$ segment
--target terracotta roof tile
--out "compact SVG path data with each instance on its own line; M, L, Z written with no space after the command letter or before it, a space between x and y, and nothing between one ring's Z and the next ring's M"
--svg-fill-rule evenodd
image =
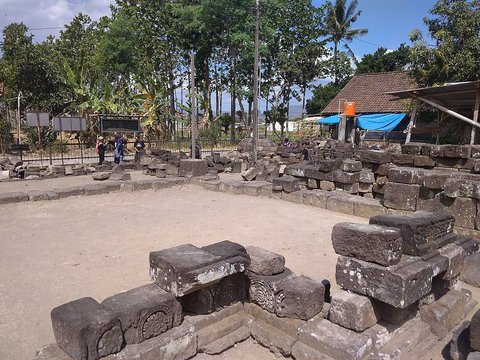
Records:
M389 72L358 74L353 76L352 78L330 103L326 107L321 114L324 115L338 114L339 100L344 99L348 101L355 101L356 114L379 113L395 113L404 112L405 109L401 101L390 95L386 95L387 92L398 91L416 88L417 85L407 72L399 71L394 72ZM341 109L343 112L343 105Z

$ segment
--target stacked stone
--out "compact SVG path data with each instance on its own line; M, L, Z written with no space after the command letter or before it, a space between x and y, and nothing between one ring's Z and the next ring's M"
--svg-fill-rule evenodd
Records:
M443 145L421 144L406 144L402 146L402 156L394 157L393 162L399 164L425 168L442 167L454 168L459 169L472 167L468 170L472 170L475 161L468 161L469 158L473 158L480 157L480 152L477 147L473 147L464 145Z
M369 194L371 192L365 190L371 190L372 196L377 199L383 199L385 190L385 186L388 182L388 170L392 167L391 163L392 155L390 152L375 150L360 150L356 152L356 158L363 164L362 177L362 187L365 193ZM370 198L370 195L366 196Z
M284 317L308 320L321 312L324 304L324 286L319 282L305 276L296 276L292 271L285 267L285 260L283 256L269 251L259 247L249 246L247 251L251 261L246 273L249 280L249 297L251 302L258 305L263 309L280 317Z
M241 173L244 169L245 165L243 160L241 159L223 156L219 153L213 153L210 155L205 157L209 171L214 170L218 173L223 173L221 172L230 173Z
M141 164L143 167L143 174L146 175L155 176L159 178L164 178L167 176L167 172L168 164L163 160L158 159L160 158L148 157L145 156L141 158Z

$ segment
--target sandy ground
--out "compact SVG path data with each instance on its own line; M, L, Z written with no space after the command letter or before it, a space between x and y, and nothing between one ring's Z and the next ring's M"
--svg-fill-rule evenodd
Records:
M31 359L38 348L54 341L50 320L50 310L56 306L81 297L90 296L100 301L109 296L150 282L148 275L148 252L186 243L202 246L226 239L246 245L261 246L284 255L288 267L298 274L305 274L318 280L327 279L333 282L336 258L330 240L331 230L334 224L342 221L363 222L368 220L306 206L272 199L237 196L207 191L191 185L162 190L112 194L47 201L0 205L1 232L0 239L0 359ZM48 180L12 183L0 183L0 192L34 190L43 190L92 182L91 177L73 177ZM196 359L275 359L274 355L250 339L217 356L197 355ZM432 359L443 359L440 355L443 344L432 350Z

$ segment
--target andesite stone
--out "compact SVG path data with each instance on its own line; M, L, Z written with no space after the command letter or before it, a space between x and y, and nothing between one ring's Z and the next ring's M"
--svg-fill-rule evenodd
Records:
M401 233L398 228L393 228L377 225L349 223L338 223L333 226L331 238L334 250L338 254L353 257L362 260L377 263L384 266L389 266L399 263L402 255L402 242Z
M272 252L260 247L252 246L248 246L246 249L251 261L249 267L248 265L248 270L260 275L275 275L283 272L285 264L285 259L282 255Z
M470 344L471 348L475 351L480 351L480 310L478 310L474 315L471 320L470 327Z
M389 182L385 184L384 193L384 205L387 207L399 210L415 211L417 206L417 199L419 195L420 191L420 185L411 184L405 184Z

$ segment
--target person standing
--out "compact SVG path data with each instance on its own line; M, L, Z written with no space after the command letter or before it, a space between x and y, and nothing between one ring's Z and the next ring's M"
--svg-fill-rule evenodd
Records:
M134 161L136 162L140 162L141 157L144 153L145 146L145 142L142 140L140 136L136 136L136 139L134 143L135 152L135 156Z
M114 155L114 161L117 165L118 164L122 161L123 161L124 151L124 141L122 137L120 135L116 134L115 136Z
M98 165L102 165L105 159L106 145L102 136L100 136L97 141L97 147L96 145L97 150L98 158L99 156L99 161Z

